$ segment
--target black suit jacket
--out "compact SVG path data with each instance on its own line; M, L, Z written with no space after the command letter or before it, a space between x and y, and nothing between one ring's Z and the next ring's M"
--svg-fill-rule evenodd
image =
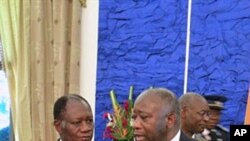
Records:
M180 140L181 141L195 141L197 140L193 139L186 135L181 131Z
M221 139L223 141L229 141L229 134L228 130L220 125L218 125L214 128L216 129L211 129L210 132L209 136L210 135L212 139L213 140Z

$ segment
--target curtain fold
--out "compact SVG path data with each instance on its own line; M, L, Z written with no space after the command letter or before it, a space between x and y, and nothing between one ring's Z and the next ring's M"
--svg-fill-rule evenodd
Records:
M23 2L18 0L2 0L0 3L0 17L1 15L0 28L1 28L0 33L2 38L4 55L5 61L5 66L7 74L10 93L12 114L13 118L13 126L16 138L20 140L24 139L30 140L32 139L31 130L31 118L30 114L31 112L29 107L30 103L30 99L29 78L30 80L29 71L29 33L28 35L29 30L24 27L29 25L29 16L27 12L29 12L29 5L28 1Z
M13 119L13 123L16 141L36 141L43 140L50 141L55 140L58 136L55 131L53 125L53 105L56 99L64 94L73 93L79 93L80 45L81 3L77 0L45 0L41 1L33 0L2 0L0 3L0 32L3 43L6 70L8 78L11 97L11 104Z

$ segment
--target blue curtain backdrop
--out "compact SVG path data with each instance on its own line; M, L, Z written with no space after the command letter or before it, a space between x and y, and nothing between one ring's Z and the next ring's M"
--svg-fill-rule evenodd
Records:
M112 111L112 107L109 95L109 90L114 89L117 95L118 101L121 103L128 98L129 86L134 85L135 91L134 99L143 90L149 87L165 87L170 89L175 92L178 96L182 95L183 91L184 72L186 37L187 15L187 1L165 0L100 0L99 27L98 63L97 74L96 107L96 117L95 140L97 141L110 139L103 139L103 132L107 123L102 117L104 113ZM247 91L250 78L250 63L249 59L250 53L250 2L247 0L216 0L194 0L192 6L191 37L188 84L188 91L193 91L205 95L213 94L224 95L229 99L226 104L226 109L223 114L221 123L227 127L231 124L243 124L246 102Z
M192 7L192 24L190 56L190 60L188 88L189 91L195 91L206 95L211 94L225 95L228 99L226 103L226 109L223 113L221 123L227 127L231 124L243 124L245 113L248 89L250 80L250 5L250 0L219 0L215 1L211 0L194 0Z

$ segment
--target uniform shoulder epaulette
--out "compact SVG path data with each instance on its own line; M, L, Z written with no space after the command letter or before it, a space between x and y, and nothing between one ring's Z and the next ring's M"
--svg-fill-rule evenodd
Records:
M217 128L221 129L222 131L229 132L229 130L221 125L217 125Z

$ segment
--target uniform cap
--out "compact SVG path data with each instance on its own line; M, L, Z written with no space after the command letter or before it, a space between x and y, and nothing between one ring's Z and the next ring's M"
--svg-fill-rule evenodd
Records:
M224 96L218 95L206 95L208 96L204 96L207 101L209 106L211 109L222 110L224 109L224 102L228 101L226 100L228 99Z

